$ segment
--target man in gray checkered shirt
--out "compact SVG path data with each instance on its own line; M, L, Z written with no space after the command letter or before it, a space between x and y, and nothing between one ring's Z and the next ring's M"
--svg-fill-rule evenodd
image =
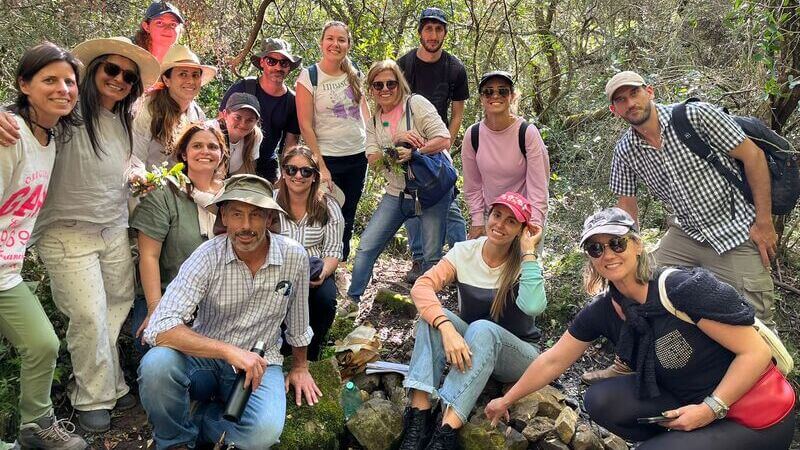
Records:
M672 106L654 103L654 89L636 72L625 71L617 74L608 81L605 90L612 112L632 125L617 143L612 160L610 188L618 197L618 206L626 210L636 220L638 211L636 195L637 182L642 180L652 195L664 203L674 215L654 254L655 262L661 266L701 266L710 270L719 278L735 287L755 308L757 317L773 328L773 283L769 272L770 260L775 256L777 237L771 215L771 196L769 172L763 153L728 115L710 104L699 102L686 104L688 120L703 139L711 144L712 150L727 167L738 173L737 159L743 164L754 199L754 206L712 166L685 146L677 134L671 119ZM583 376L586 381L595 382L594 376L602 378L625 370L618 366Z
M281 209L273 199L272 187L265 179L252 175L236 175L226 181L224 192L213 202L220 206L222 222L228 232L204 243L184 262L177 277L169 284L144 333L146 340L155 347L146 353L139 367L140 400L153 426L153 435L157 449L194 447L196 442L217 442L225 433L225 444L244 449L266 449L278 442L285 419L285 392L294 385L296 403L300 406L303 397L313 406L321 394L307 368L306 349L312 337L308 314L309 263L305 249L293 240L268 232L268 227ZM246 373L245 385L252 387L253 392L238 424L221 418L225 402L237 375L237 371ZM293 348L293 366L284 381L281 353L281 323L286 323L285 339ZM258 341L266 342L265 358L249 350ZM199 407L190 409L190 401L198 401Z

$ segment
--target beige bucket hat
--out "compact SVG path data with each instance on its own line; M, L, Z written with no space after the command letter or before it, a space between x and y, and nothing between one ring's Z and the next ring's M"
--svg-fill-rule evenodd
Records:
M285 212L273 198L273 186L265 179L255 175L247 174L241 174L232 176L225 181L224 188L217 197L213 200L212 205L218 205L227 201L239 201L262 208L275 210L285 214Z
M146 50L134 44L126 37L117 36L107 38L91 39L78 44L72 51L73 55L79 59L86 68L94 59L101 56L115 54L131 60L138 66L139 74L143 87L147 88L156 82L161 72L157 59ZM83 76L84 69L81 69L81 76Z
M211 81L217 73L217 67L202 64L198 56L185 45L175 44L170 49L165 56L161 64L160 75L171 69L177 67L184 67L197 68L202 70L201 84L204 85Z

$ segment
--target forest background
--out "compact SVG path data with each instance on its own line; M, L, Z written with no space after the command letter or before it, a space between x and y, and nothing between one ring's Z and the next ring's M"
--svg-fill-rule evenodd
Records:
M638 70L655 88L657 102L670 103L694 96L726 107L738 114L758 116L796 145L800 136L800 116L796 113L800 92L800 5L798 0L666 0L660 1L606 0L323 0L174 0L187 21L181 42L189 45L205 62L222 68L216 79L202 90L199 101L210 117L214 117L223 92L240 76L257 75L249 62L248 48L265 37L279 36L289 41L306 64L318 60L321 25L332 18L349 24L354 40L350 55L364 73L373 61L399 56L418 45L417 24L419 10L435 5L447 12L450 22L444 48L465 62L472 96L467 102L463 129L481 118L476 86L481 73L495 69L509 70L515 77L520 98L517 111L540 128L551 159L550 206L545 244L549 304L544 327L556 334L587 298L580 289L582 258L575 245L584 217L615 202L607 184L613 147L627 124L611 115L602 88L609 77L621 70ZM6 105L13 94L13 74L23 50L46 39L69 48L88 38L134 34L148 1L51 0L0 0L0 99ZM800 314L797 310L800 230L800 213L796 210L789 216L775 218L780 238L779 260L772 273L777 282L780 333L794 353L800 345ZM18 361L8 343L0 339L0 438L11 439L15 431ZM653 243L663 231L666 212L659 203L650 200L641 188L640 219ZM367 190L359 208L357 231L362 230L382 194L380 182L370 173ZM33 263L25 272L42 283L37 291L51 313L61 338L66 324L50 304L46 275ZM398 233L390 257L406 258L403 232ZM60 362L56 382L66 382L68 362ZM462 136L457 137L453 153L457 154ZM289 74L291 86L297 73Z

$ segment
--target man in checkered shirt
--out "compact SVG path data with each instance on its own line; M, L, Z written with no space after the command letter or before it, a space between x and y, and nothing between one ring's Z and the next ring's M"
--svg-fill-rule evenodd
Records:
M642 180L653 196L661 200L674 215L653 256L659 266L701 266L710 270L719 278L735 287L755 308L757 317L773 328L773 283L769 272L770 260L775 256L777 237L772 221L770 178L764 154L729 116L710 104L699 102L687 104L686 110L689 121L703 140L711 144L712 150L728 168L738 173L737 159L743 164L753 195L755 205L749 203L738 189L730 184L711 164L697 156L680 140L671 120L672 106L654 103L654 90L635 72L626 71L617 74L608 81L605 90L612 113L628 122L631 126L618 142L613 156L609 188L618 196L618 206L627 210L635 220L638 212L636 184Z
M153 426L156 448L193 448L196 442L216 442L225 434L225 444L244 449L266 449L278 442L285 421L286 391L294 384L296 404L300 405L303 396L310 405L316 403L321 393L307 369L306 349L313 335L308 316L309 263L305 248L292 240L267 230L281 208L273 199L272 187L265 179L252 175L236 175L226 181L224 191L214 202L221 210L221 218L227 232L204 243L184 262L177 277L169 284L145 331L145 339L154 347L146 353L139 367L140 400ZM245 386L251 387L253 392L238 423L222 419L223 407L240 371L246 374ZM281 323L286 324L285 339L293 348L293 366L284 381L281 350ZM258 340L266 342L265 358L250 350ZM190 401L197 401L200 407L190 409Z

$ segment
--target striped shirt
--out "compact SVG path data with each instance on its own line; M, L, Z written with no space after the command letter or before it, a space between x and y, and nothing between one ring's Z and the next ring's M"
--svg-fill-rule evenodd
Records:
M284 214L279 214L280 228L280 234L288 237L300 243L306 250L309 256L321 258L330 257L342 259L343 244L342 240L344 229L344 220L341 209L334 199L325 194L325 199L329 217L326 225L314 224L309 223L309 218L307 214L297 223Z
M697 156L679 138L671 119L672 106L656 104L656 110L661 129L662 149L656 149L631 128L623 136L617 143L613 156L609 188L618 196L635 196L637 180L641 179L654 197L658 198L670 208L676 216L682 229L696 241L708 243L719 255L749 240L749 229L755 217L755 210L738 189L732 186L711 164ZM738 174L739 170L729 152L742 143L746 136L740 127L726 114L710 104L698 102L687 104L687 117L702 139L711 144L712 152L718 156L723 164Z
M282 364L283 359L279 351L282 343L280 324L286 322L285 338L292 347L304 347L310 343L313 333L309 325L308 299L309 277L309 265L305 250L295 242L282 236L269 233L269 250L265 263L253 277L246 264L237 257L226 234L220 235L200 245L184 263L175 279L170 283L152 316L145 332L145 340L154 346L158 334L194 320L192 330L206 337L221 341L249 350L259 339L267 343L265 358L269 364Z

